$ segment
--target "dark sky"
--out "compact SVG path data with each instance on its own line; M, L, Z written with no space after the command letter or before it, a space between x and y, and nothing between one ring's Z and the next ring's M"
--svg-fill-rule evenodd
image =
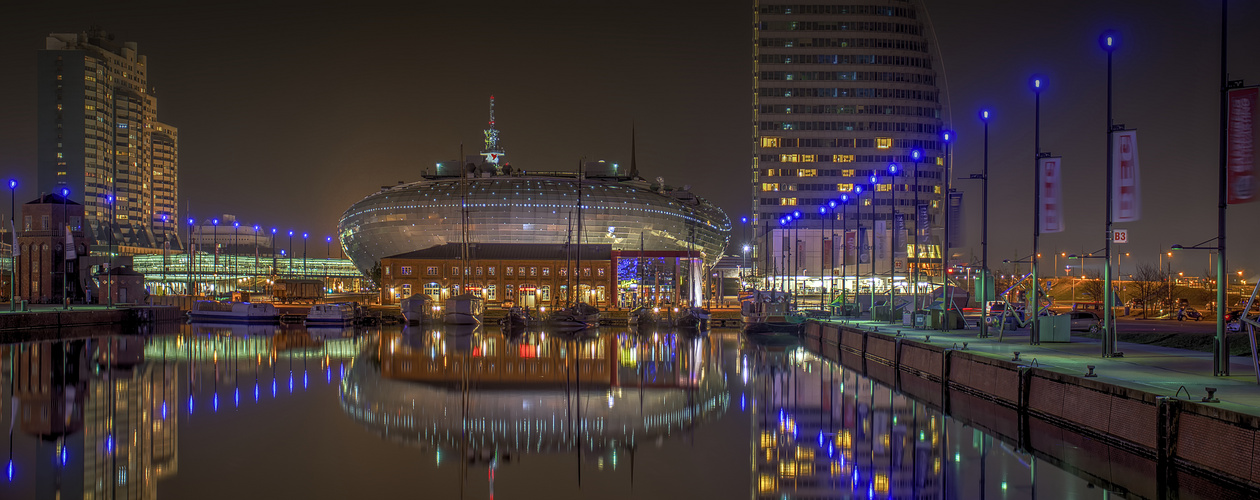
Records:
M180 128L181 208L189 202L194 216L235 213L245 222L311 232L314 239L334 232L337 218L349 205L389 183L416 179L425 166L480 148L488 95L496 95L502 142L514 166L535 170L572 169L580 157L629 162L631 123L638 127L639 167L648 178L663 176L671 184L687 184L722 207L736 222L750 207L752 5L750 1L612 2L540 0L423 2L404 8L365 1L323 7L314 2L58 2L0 6L0 175L24 179L21 197L34 197L35 54L50 32L76 32L98 24L122 40L138 42L159 99L159 118ZM942 51L952 123L958 134L955 178L979 170L982 147L977 110L988 106L995 114L990 130L992 183L991 259L1009 258L1031 249L1033 99L1026 82L1032 73L1046 74L1050 86L1043 94L1042 148L1064 157L1067 232L1043 236L1043 253L1091 251L1102 247L1105 138L1105 56L1096 41L1103 29L1120 29L1125 43L1115 56L1116 121L1138 129L1146 208L1142 222L1129 223L1132 259L1122 262L1122 273L1132 272L1131 261L1151 261L1171 243L1193 244L1215 235L1220 2L1159 0L1031 2L927 0ZM1231 77L1260 84L1258 3L1232 0ZM1260 238L1248 223L1260 206L1231 207L1231 267L1255 276ZM964 180L955 186L968 193L970 243L979 242L979 184ZM1208 265L1205 253L1175 256L1173 270L1199 276Z

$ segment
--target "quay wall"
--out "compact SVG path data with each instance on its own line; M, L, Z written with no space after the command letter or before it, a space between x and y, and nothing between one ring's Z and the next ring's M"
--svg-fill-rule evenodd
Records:
M968 350L951 341L904 337L895 329L870 331L849 326L809 321L802 330L804 345L821 356L847 366L1002 439L1034 451L1039 456L1082 471L1121 470L1143 473L1136 477L1161 477L1161 483L1204 492L1240 487L1260 492L1260 417L1251 409L1225 403L1211 403L1154 393L1048 367L1029 366L1022 361ZM1090 477L1146 498L1156 498L1156 482L1137 484L1112 484L1125 474L1116 473L1111 477ZM1111 467L1081 467L1087 456L1106 461Z
M184 314L179 308L168 306L146 306L138 307L110 309L46 310L20 312L0 314L0 331L14 331L40 329L51 329L86 326L117 324L141 324L184 320Z

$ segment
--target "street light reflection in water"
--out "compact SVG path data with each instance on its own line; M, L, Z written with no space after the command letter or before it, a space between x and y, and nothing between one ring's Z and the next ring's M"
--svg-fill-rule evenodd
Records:
M318 329L295 326L158 325L153 332L102 330L63 331L67 338L0 345L0 423L5 428L6 476L0 480L0 498L318 498L397 497L424 491L429 498L488 498L496 494L524 498L1019 498L1104 498L1104 489L1123 490L1132 497L1155 498L1156 485L1135 466L1128 470L1107 464L1118 452L1074 439L1066 432L1043 424L1031 450L997 431L944 415L935 407L866 377L859 370L823 360L786 338L755 342L734 331L636 331L607 327L584 333L398 327ZM974 399L954 399L970 414L1004 415L1006 411ZM901 374L902 387L919 386L938 384ZM255 397L240 401L241 386ZM220 392L232 404L218 405Z

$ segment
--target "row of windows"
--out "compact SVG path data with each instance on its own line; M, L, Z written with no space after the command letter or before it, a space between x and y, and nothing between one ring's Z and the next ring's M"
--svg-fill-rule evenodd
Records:
M760 14L785 15L805 14L824 15L874 15L900 17L912 19L917 19L915 9L903 7L877 6L867 5L817 5L800 4L796 5L769 5L760 7Z
M804 169L771 168L759 170L760 176L765 177L839 177L864 178L874 175L884 176L888 175L886 169ZM939 179L941 174L936 172L921 170L918 176L925 179Z
M935 85L933 76L914 73L855 71L800 71L796 72L784 71L763 71L759 73L759 78L764 81L869 81L892 82L931 85Z
M784 121L761 121L758 128L762 131L792 131L796 130L807 131L871 131L904 132L934 134L939 133L938 126L930 124L894 122L854 122L812 121L790 122Z
M541 269L541 276L551 276L551 267L521 267L504 266L503 271L504 276L538 276ZM471 267L465 267L465 275L470 276L496 275L496 267L492 266L486 267ZM411 266L399 266L399 276L410 276L414 274L415 269ZM425 270L425 276L439 276L439 268L435 266L427 266ZM558 276L568 276L568 268L557 268ZM454 266L450 268L450 276L459 276L459 267ZM597 276L604 276L606 271L603 267L595 270ZM583 269L583 276L591 276L592 269L588 267ZM385 274L389 275L391 267L385 267Z
M759 107L760 113L773 114L846 114L869 115L893 115L940 118L940 110L934 107L877 105L776 105L766 104Z
M761 148L876 148L880 149L903 148L917 148L931 150L940 150L940 143L935 141L911 139L873 138L864 139L858 138L838 138L834 139L814 138L790 138L766 136L760 138L759 144ZM832 162L857 161L852 159L838 159L833 158ZM765 154L760 158L764 161L774 161L772 154L770 159ZM821 159L829 155L820 155ZM826 159L816 161L826 162ZM851 155L836 155L840 156L853 156Z
M811 184L777 183L764 182L760 184L761 192L789 192L812 191L837 192L846 193L854 191L854 184L850 183L826 184ZM932 185L897 184L892 188L888 188L893 184L878 184L878 191L885 191L894 190L902 192L938 193L940 187ZM926 178L931 177L925 173L922 177Z
M860 210L848 209L848 214L843 211L835 214L835 220L893 220L893 213L881 213L861 212ZM767 221L772 224L777 224L778 219L787 215L789 212L760 212L761 221ZM826 215L813 212L802 213L802 217L807 220L830 220L831 214ZM864 200L864 206L869 206L869 200ZM930 215L930 220L936 221L935 216Z
M760 198L758 201L761 206L810 206L814 207L826 205L835 198ZM879 196L874 199L873 204L877 206L893 206L892 196ZM914 198L898 198L895 205L901 207L908 206L912 207L916 204ZM935 208L937 204L935 200L920 199L919 204ZM815 220L821 215L814 211L801 210L806 219L811 214ZM866 197L860 200L861 206L872 206L872 198Z
M883 55L856 55L834 54L760 54L758 61L767 64L860 64L904 66L932 69L931 59L927 58Z
M790 154L772 155L765 154L757 156L761 163L848 163L861 162L866 163L881 162L885 163L894 162L909 164L914 163L913 159L906 155L822 155L800 154ZM934 162L938 165L943 165L943 157L927 157L919 161L923 164L930 164ZM816 169L794 169L798 172L810 172ZM778 171L793 170L791 169L777 169ZM795 176L814 176L799 174ZM775 169L766 169L771 172Z
M759 24L759 30L770 31L853 31L891 33L914 35L922 35L922 29L919 25L889 22L869 21L764 21Z
M786 48L805 47L870 48L893 49L921 52L928 52L928 44L916 41L884 38L759 38L760 47L782 47Z
M763 87L758 89L757 94L761 97L792 97L815 98L868 98L920 100L934 102L939 102L939 92L934 90L888 89L843 87L839 88L819 88L815 87L789 88L779 88Z

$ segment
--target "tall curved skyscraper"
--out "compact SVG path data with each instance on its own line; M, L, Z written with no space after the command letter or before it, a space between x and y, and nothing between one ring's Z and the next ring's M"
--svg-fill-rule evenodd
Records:
M858 264L865 275L874 252L876 273L901 272L915 265L939 269L944 172L942 72L935 37L921 0L755 0L753 117L754 141L752 168L754 218L758 272L762 275L812 277L817 287L818 277L838 274L847 261L849 276ZM785 226L800 229L789 235L780 230L780 219L798 210L804 218ZM916 229L916 179L919 204L927 207L927 223ZM848 195L848 204L820 213L819 207ZM842 253L847 235L855 249ZM922 151L916 172L912 151ZM918 241L918 259L913 256Z

